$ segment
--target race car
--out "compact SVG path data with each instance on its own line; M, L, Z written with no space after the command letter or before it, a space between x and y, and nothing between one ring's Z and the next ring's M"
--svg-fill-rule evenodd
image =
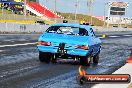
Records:
M88 25L73 24L67 23L60 23L58 24L54 24L49 27L39 38L38 41L38 45L37 45L39 52L39 58L40 62L42 62L51 63L49 62L55 63L57 62L57 58L59 58L79 60L80 64L83 65L89 65L93 60L93 63L98 64L100 51L101 49L101 40L97 37L96 37L92 27Z

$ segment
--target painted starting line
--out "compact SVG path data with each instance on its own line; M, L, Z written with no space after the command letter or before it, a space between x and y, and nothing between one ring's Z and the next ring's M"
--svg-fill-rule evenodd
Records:
M30 45L37 44L37 42L33 42L35 43L28 43L20 44L8 45L0 45L0 48L7 47L19 46Z

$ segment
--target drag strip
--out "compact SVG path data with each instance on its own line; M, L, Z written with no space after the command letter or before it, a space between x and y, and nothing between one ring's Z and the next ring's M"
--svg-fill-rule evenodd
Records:
M65 60L61 60L59 61L55 64L49 63L51 64L41 63L38 58L38 53L35 40L36 42L37 38L31 37L28 42L25 41L17 43L17 41L16 41L12 44L9 43L4 45L0 45L0 88L53 88L51 87L58 88L91 88L92 85L94 85L94 84L84 85L80 86L76 81L76 76L78 72L79 63L77 62ZM84 67L84 68L88 74L110 74L125 64L125 61L129 56L132 49L132 44L131 39L132 37L127 35L127 36L114 37L108 38L111 36L120 36L118 35L110 35L106 38L101 39L103 44L102 45L102 51L101 49L99 64L97 65L92 65ZM17 40L17 38L15 35L14 39ZM1 41L3 40L2 38Z

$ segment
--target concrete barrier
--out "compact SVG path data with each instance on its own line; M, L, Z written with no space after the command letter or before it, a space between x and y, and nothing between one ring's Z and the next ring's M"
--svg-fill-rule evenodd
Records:
M0 32L3 33L40 33L46 30L49 26L50 25L46 25L34 24L23 24L9 23L0 23Z
M10 23L0 23L0 33L40 33L46 30L49 26L50 25L46 25L34 24L24 24ZM111 28L97 27L95 26L93 27L95 32L109 32L124 31L132 31L132 28Z
M108 28L100 27L94 26L93 29L94 27L94 31L101 32L114 32L123 31L121 32L126 31L132 31L132 28L112 28L114 27Z

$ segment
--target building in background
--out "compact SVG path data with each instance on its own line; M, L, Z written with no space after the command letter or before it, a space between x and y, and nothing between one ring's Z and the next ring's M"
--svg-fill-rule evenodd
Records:
M111 17L107 18L109 17L106 17L106 21L106 22L109 22L109 24L132 24L132 18L124 17L112 16ZM108 19L110 20L108 21L107 21Z
M108 7L108 11L107 14L109 14L105 17L103 18L105 18L105 22L107 22L107 27L109 27L109 24L119 24L117 25L132 23L130 22L131 20L132 19L125 17L127 12L128 4L127 2L119 2L113 1L115 2L111 2L107 3Z

